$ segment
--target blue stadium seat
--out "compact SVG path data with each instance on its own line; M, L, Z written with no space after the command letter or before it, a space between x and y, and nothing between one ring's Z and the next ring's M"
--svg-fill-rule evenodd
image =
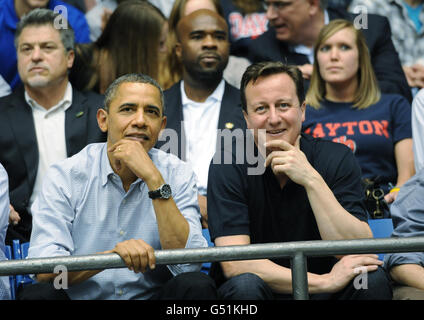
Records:
M19 240L14 240L12 241L13 253L13 259L24 259L26 258L28 254L29 242L24 243L20 244ZM28 284L32 283L35 281L28 275L16 275L15 278L15 290L17 290L20 286L24 286Z
M208 246L213 248L214 244L211 240L210 236L209 231L208 229L202 229L203 236L205 237L208 242ZM210 270L211 264L210 262L207 262L203 263L201 271L207 274L208 274Z
M11 299L14 300L15 300L15 277L13 276L9 276L10 287L11 291ZM5 253L6 257L8 260L12 260L13 259L12 254L12 250L10 246L8 245L6 245L5 248Z
M387 218L383 219L369 219L368 222L371 229L375 238L390 238L391 235L393 231L393 223L391 218ZM379 258L380 260L384 260L384 254L379 254Z

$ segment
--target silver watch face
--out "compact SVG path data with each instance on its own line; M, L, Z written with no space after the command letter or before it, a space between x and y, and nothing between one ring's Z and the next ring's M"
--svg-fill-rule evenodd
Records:
M167 199L171 197L172 195L171 187L167 184L163 184L165 185L162 185L160 189L161 197L165 199Z

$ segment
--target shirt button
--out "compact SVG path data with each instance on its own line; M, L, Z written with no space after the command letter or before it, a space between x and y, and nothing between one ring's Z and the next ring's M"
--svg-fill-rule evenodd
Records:
M118 292L118 295L121 296L122 296L124 292L123 291L121 288Z
M122 230L118 233L122 236L122 234L123 236L125 232Z
M125 204L126 204L126 199L123 199L122 203Z

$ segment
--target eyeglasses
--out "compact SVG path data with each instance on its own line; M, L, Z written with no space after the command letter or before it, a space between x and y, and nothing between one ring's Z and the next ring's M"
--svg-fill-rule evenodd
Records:
M263 4L264 10L266 11L272 7L276 10L281 11L292 5L293 1L264 1Z

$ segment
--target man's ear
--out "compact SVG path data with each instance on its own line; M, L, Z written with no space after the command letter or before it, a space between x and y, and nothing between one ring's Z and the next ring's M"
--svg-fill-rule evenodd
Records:
M98 125L101 131L103 132L107 132L108 128L108 113L105 109L101 108L97 110L97 119Z
M306 102L304 101L300 107L301 108L302 116L302 122L306 121L305 120L306 106Z
M182 51L181 43L179 42L177 42L174 47L175 53L178 59L178 61L182 62L181 61Z
M71 69L73 65L75 58L75 54L74 50L70 50L67 54L67 65L68 69Z
M310 5L309 11L310 15L314 15L319 11L321 10L320 3L321 0L308 0Z
M243 109L242 112L245 120L247 123L247 119L248 115L246 111L246 110Z

